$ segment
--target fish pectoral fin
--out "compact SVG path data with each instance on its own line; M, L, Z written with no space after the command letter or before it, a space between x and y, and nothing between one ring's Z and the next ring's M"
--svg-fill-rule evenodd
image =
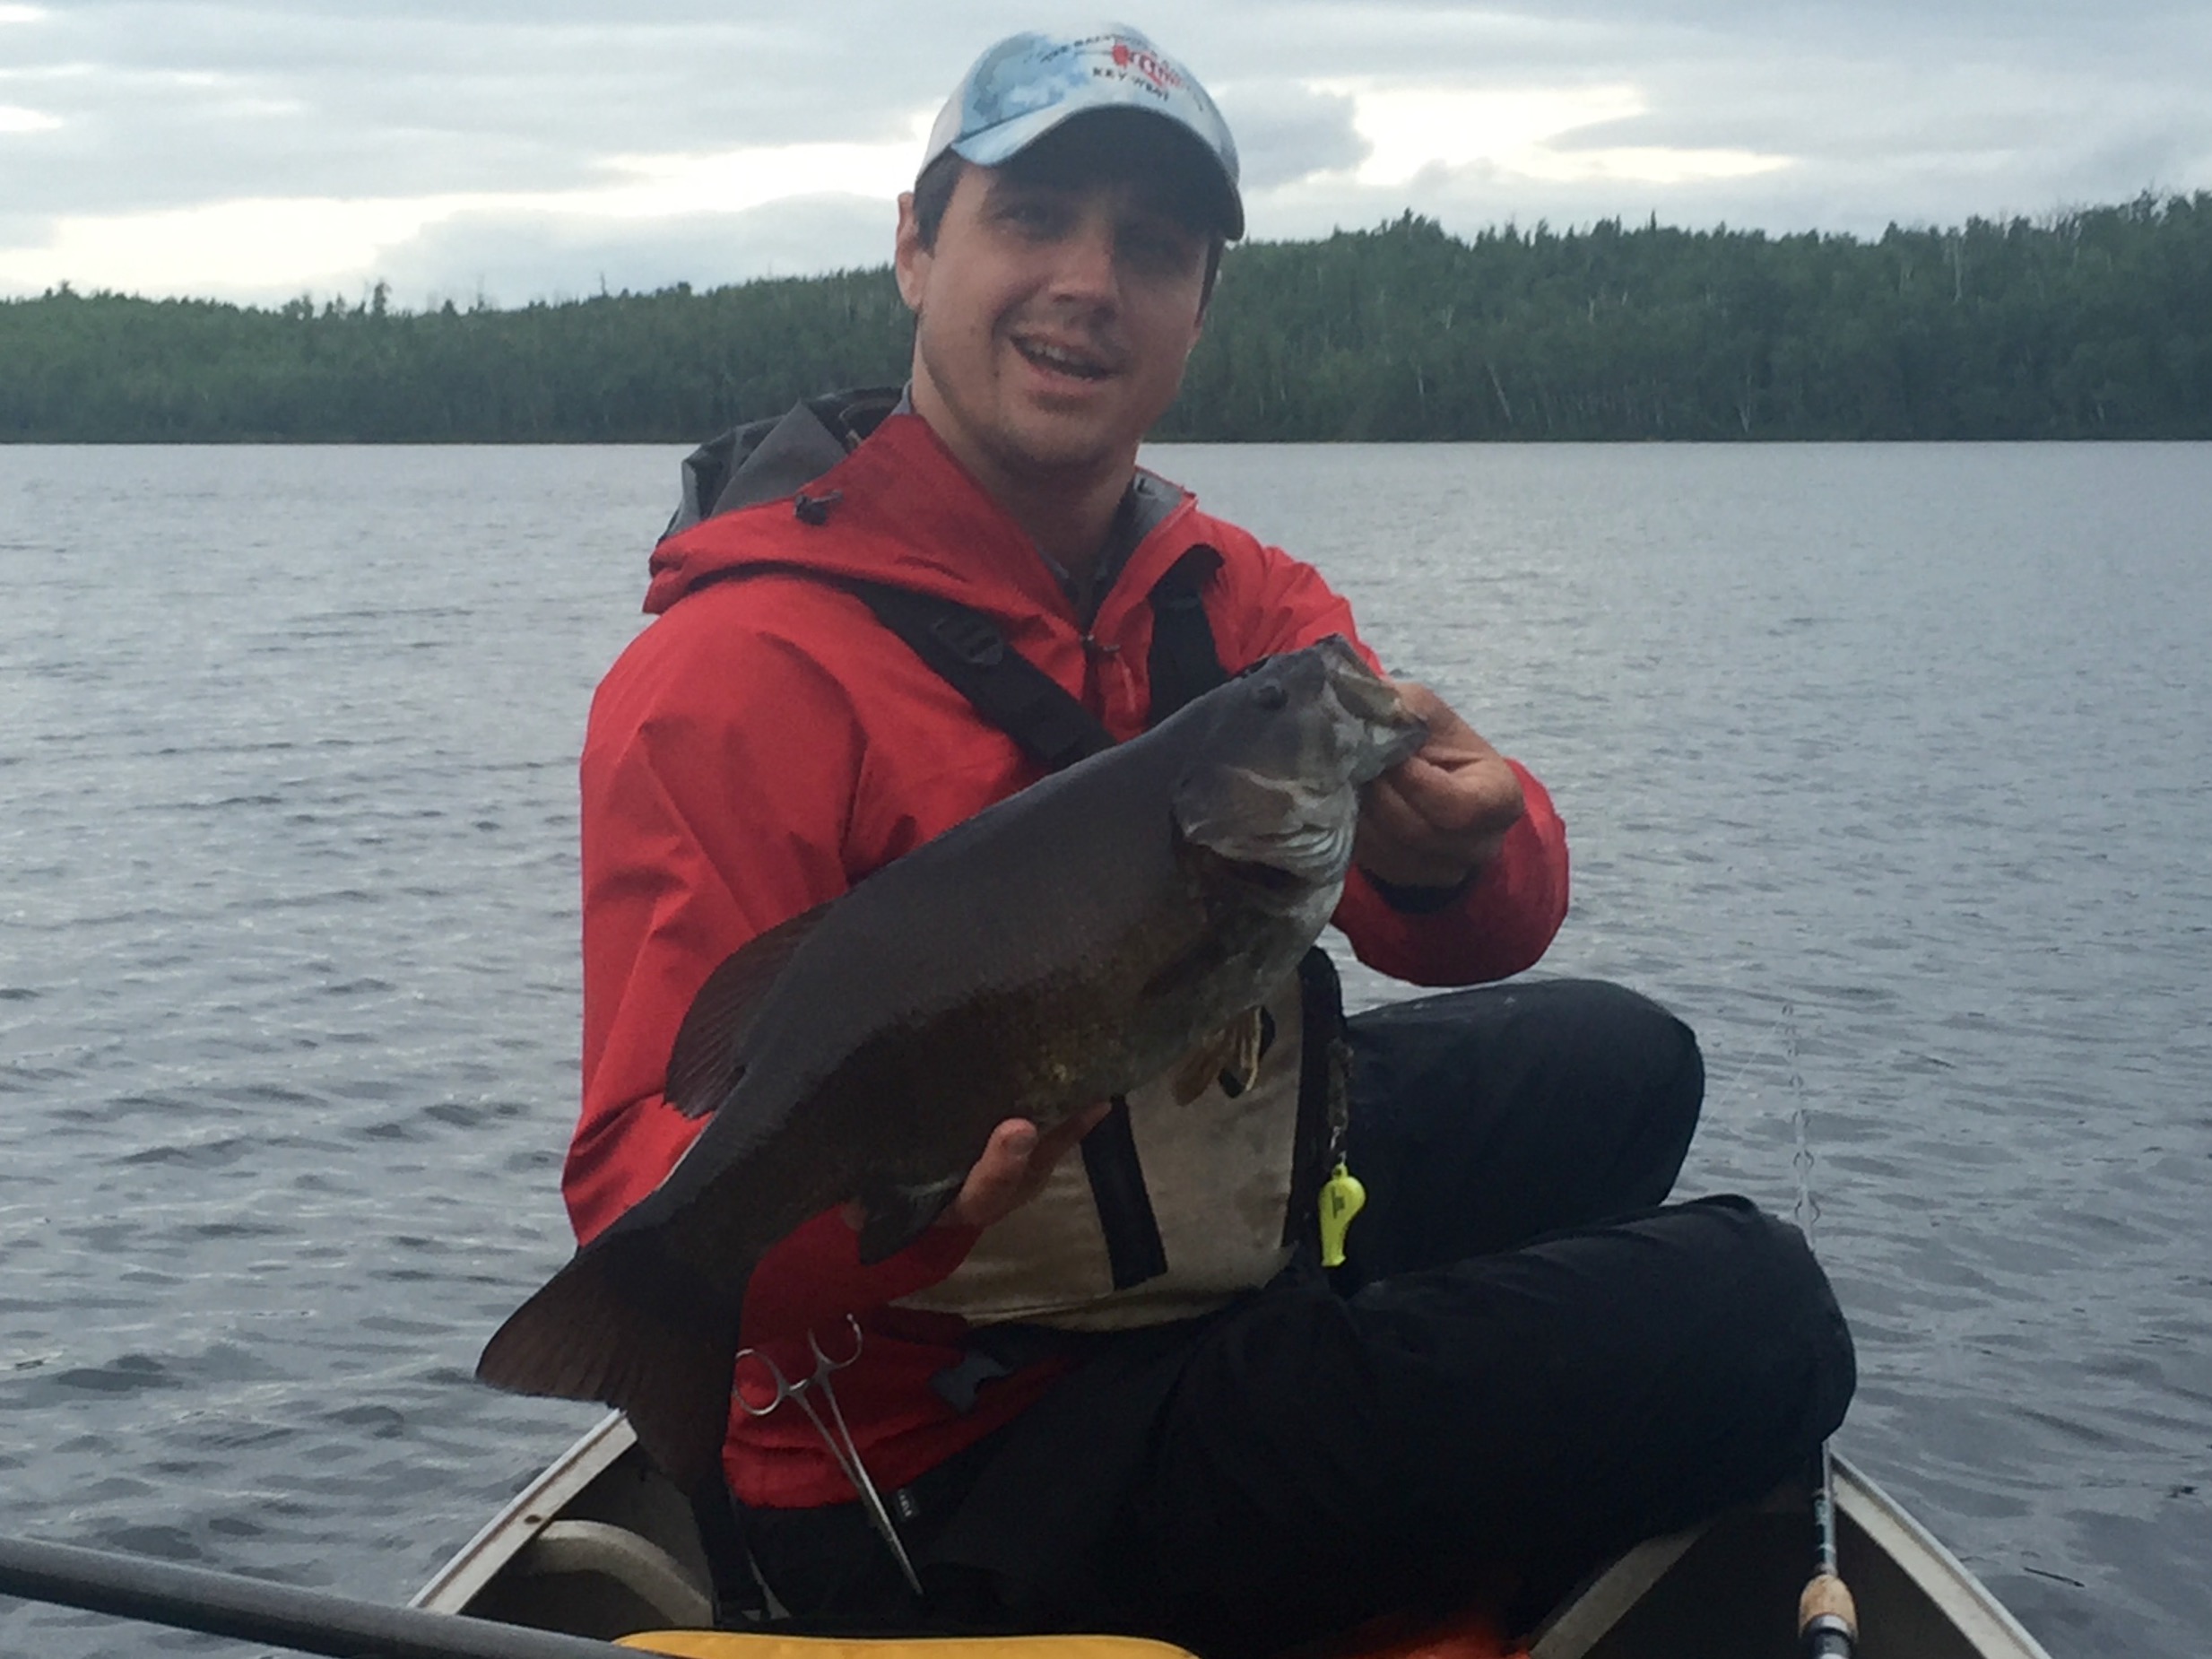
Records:
M1255 1005L1232 1023L1233 1039L1231 1052L1219 1074L1225 1091L1233 1099L1249 1090L1257 1080L1262 1057L1265 1048L1267 1016L1263 1008Z
M858 1239L858 1255L864 1265L880 1262L907 1246L934 1222L957 1194L967 1176L965 1171L948 1179L921 1186L884 1184L864 1188L857 1196L863 1213Z
M699 1118L714 1111L744 1072L740 1054L761 998L822 917L827 904L802 913L755 937L715 968L695 996L672 1045L664 1090L665 1102L687 1117Z
M1256 1006L1237 1016L1212 1034L1187 1055L1174 1073L1172 1088L1177 1104L1188 1106L1218 1080L1230 1099L1242 1095L1256 1079L1264 1044L1265 1011Z
M1220 1069L1220 1062L1217 1050L1219 1034L1216 1032L1186 1055L1175 1069L1171 1084L1174 1098L1179 1106L1189 1106L1207 1090Z

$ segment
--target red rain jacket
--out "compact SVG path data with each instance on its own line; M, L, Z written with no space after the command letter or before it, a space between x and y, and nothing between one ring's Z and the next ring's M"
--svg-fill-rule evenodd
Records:
M1313 569L1182 500L1137 546L1088 630L1027 535L963 471L918 416L897 413L807 493L832 505L802 520L790 498L719 515L665 540L654 553L645 609L657 616L610 669L594 700L581 765L584 968L583 1107L562 1183L578 1238L588 1240L658 1183L699 1131L660 1095L674 1033L710 970L756 934L814 905L1038 777L1034 764L848 593L788 568L875 579L952 598L993 617L1008 640L1125 741L1144 727L1153 585L1185 552L1202 543L1222 556L1202 597L1222 664L1230 670L1354 628L1349 609ZM1012 1418L1051 1385L1056 1365L1036 1366L987 1388L970 1414L958 1417L929 1390L929 1377L959 1359L962 1321L886 1306L951 1273L974 1243L974 1230L941 1225L891 1260L863 1267L852 1229L833 1212L793 1233L758 1268L748 1290L743 1332L795 1377L811 1368L804 1333L841 1352L848 1312L867 1333L860 1363L838 1376L838 1395L878 1485L894 1490ZM1543 787L1522 770L1528 810L1495 862L1455 907L1418 916L1395 911L1355 872L1335 917L1364 962L1420 985L1468 984L1506 976L1533 964L1557 931L1568 901L1565 833ZM724 1469L740 1501L759 1507L811 1507L854 1496L800 1414L787 1411L757 1420L734 1411Z

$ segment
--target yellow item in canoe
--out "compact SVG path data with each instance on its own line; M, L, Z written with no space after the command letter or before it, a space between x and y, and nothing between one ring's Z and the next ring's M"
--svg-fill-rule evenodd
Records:
M1192 1659L1185 1650L1165 1643L1135 1637L1074 1635L960 1637L841 1638L796 1637L763 1632L672 1629L641 1632L620 1637L618 1645L684 1659Z
M1144 1638L1099 1635L1063 1635L963 1637L823 1638L753 1632L672 1629L638 1633L620 1638L620 1646L670 1655L672 1659L1193 1659L1184 1648ZM1500 1636L1490 1617L1478 1609L1439 1622L1383 1618L1342 1637L1324 1649L1330 1659L1528 1659L1525 1648Z

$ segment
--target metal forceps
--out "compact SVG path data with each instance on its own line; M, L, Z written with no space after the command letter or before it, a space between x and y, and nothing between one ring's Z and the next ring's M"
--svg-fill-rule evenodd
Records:
M853 1342L849 1352L833 1360L810 1329L806 1339L815 1364L811 1373L794 1381L788 1378L772 1357L752 1347L739 1351L733 1363L732 1398L753 1418L766 1418L788 1400L801 1409L858 1495L872 1524L896 1559L907 1585L918 1598L924 1594L917 1574L879 1490L865 1468L836 1395L830 1376L857 1361L863 1344L863 1333L856 1317L848 1314L846 1322ZM766 1404L757 1404L747 1396L734 1371L750 1359L762 1369L775 1387ZM828 1407L827 1421L810 1396L817 1388Z

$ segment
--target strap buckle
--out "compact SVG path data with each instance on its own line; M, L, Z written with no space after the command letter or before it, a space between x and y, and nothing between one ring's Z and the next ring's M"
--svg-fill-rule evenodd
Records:
M932 633L958 656L978 668L995 668L1004 658L1007 648L1002 635L988 619L976 612L964 610L939 615L929 623Z

